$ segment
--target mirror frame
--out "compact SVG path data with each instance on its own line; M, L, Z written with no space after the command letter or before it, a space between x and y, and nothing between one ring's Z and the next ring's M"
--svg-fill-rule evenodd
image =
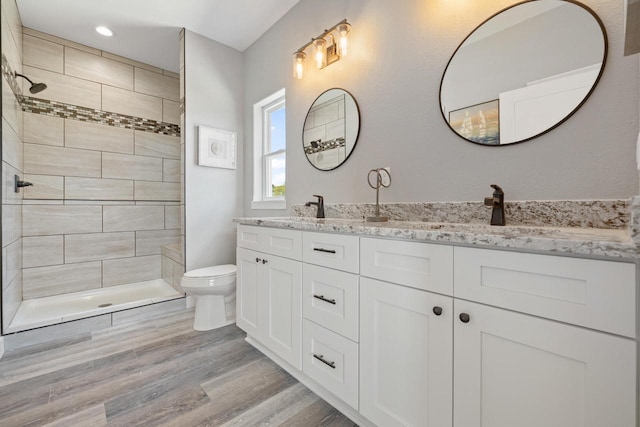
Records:
M539 137L555 129L566 121L581 108L595 90L604 72L608 55L608 36L602 20L591 8L576 0L559 0L567 3L571 3L586 10L595 20L598 24L602 32L604 47L602 65L598 75L589 91L580 103L561 120L544 131L527 138L504 145L484 144L465 138L453 129L445 115L442 106L442 87L446 73L453 59L458 51L462 48L464 44L478 29L498 15L506 11L524 4L534 2L540 0L524 0L501 10L495 13L486 19L473 29L461 42L450 57L444 70L442 76L439 89L439 108L442 116L449 129L457 136L467 142L486 147L502 147L513 146Z
M362 125L361 115L358 103L355 98L350 92L345 89L337 87L333 87L328 89L319 94L311 104L305 116L305 119L303 123L302 134L303 153L310 164L316 169L320 171L326 172L334 170L346 163L352 154L356 147L359 139L359 136ZM309 157L304 151L304 138L305 126L310 112L314 105L322 95L326 93L331 90L336 90L336 89L344 91L348 95L350 96L354 103L358 114L358 130L351 150L346 156L344 160L334 167L329 169L323 169L319 168L311 162Z

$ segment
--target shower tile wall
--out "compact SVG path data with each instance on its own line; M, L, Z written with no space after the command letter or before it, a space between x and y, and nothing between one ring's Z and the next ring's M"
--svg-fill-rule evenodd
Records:
M307 119L305 120L304 139L304 144L309 145L311 140L319 140L326 141L345 137L345 96L341 95L315 106L309 111Z
M21 237L22 205L22 193L15 193L13 187L13 178L16 174L22 176L23 172L23 115L17 98L12 89L5 73L3 73L2 80L2 221L2 278L3 326L7 326L13 318L22 300L22 259L23 241ZM22 67L22 26L15 0L1 0L0 4L1 10L0 16L2 21L0 25L2 45L3 70L8 67L21 73Z
M26 180L35 183L24 192L23 221L23 299L27 299L161 278L161 245L181 245L182 237L180 214L181 187L180 165L182 156L179 132L179 75L29 29L23 28L24 73L35 81L47 83L48 89L34 96L47 101L29 100L24 116L24 171ZM105 112L118 113L114 119ZM29 96L27 85L22 92Z

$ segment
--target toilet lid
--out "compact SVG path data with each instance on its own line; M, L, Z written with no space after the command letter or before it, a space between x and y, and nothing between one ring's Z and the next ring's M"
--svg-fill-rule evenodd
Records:
M202 268L189 271L184 274L184 276L189 277L210 277L214 276L218 277L236 274L236 265L230 264L220 265Z

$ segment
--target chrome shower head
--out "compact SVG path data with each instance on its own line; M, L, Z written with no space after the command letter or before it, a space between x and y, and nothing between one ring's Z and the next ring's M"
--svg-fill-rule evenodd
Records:
M30 79L24 75L15 72L15 77L21 77L27 80L31 85L29 89L30 93L35 94L40 92L46 89L47 85L43 83L35 83Z

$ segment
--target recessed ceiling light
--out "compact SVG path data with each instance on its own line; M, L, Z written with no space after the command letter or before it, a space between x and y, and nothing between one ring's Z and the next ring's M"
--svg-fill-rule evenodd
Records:
M110 37L114 34L112 30L109 28L105 26L97 26L95 29L98 33L104 36Z

